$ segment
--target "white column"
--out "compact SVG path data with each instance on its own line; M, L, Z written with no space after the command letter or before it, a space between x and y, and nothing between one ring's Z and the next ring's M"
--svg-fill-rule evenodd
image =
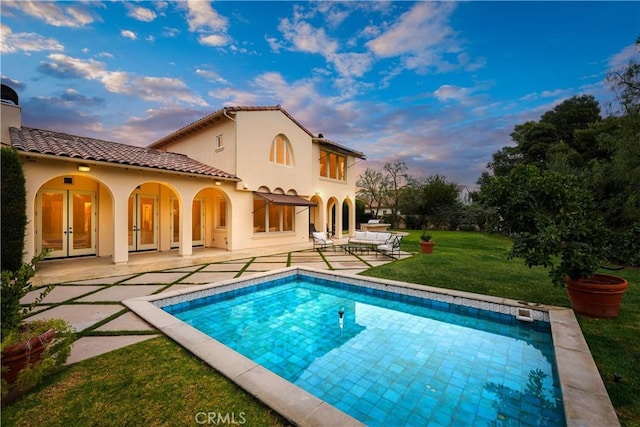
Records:
M128 201L129 193L114 193L113 208L113 231L114 235L113 240L114 244L113 253L113 263L124 263L128 262L129 251L128 236Z

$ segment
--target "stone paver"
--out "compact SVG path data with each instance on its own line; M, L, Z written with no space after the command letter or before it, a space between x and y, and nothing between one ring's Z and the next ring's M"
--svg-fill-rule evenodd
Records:
M279 262L281 263L273 262L252 262L249 266L247 270L254 271L268 271L285 268L287 267L287 262Z
M239 272L246 263L241 264L231 263L217 263L215 264L211 264L201 269L198 273L207 272Z
M63 305L38 313L28 319L31 320L37 320L55 318L63 319L70 323L75 328L76 332L80 332L113 315L122 310L124 306L113 304L109 305L93 304L75 304L71 305Z
M43 304L47 304L63 302L102 288L104 286L55 286L49 293L41 303ZM21 304L30 304L34 302L37 297L42 293L42 289L31 292L25 295L20 301Z
M210 283L217 282L234 278L237 274L238 268L237 271L223 272L197 272L192 274L179 282L181 284L197 284Z
M166 286L167 285L120 285L116 286L112 286L100 291L79 299L76 301L81 302L97 302L120 301L128 299L152 294Z
M112 276L96 278L92 279L84 280L69 282L69 284L80 285L106 284L113 284L127 279L133 277L132 273L126 275Z
M133 284L155 284L162 283L167 284L175 282L189 274L188 272L153 272L149 273L144 273L139 276L129 279L121 283L126 285Z
M158 335L129 335L127 336L110 336L88 337L83 337L74 342L69 358L66 362L66 366L101 354L121 348L156 337Z
M137 331L154 330L154 327L149 324L132 312L127 312L113 320L95 329L97 331Z

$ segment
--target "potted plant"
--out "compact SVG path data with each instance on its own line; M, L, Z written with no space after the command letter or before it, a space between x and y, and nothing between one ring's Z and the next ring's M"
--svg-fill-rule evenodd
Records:
M423 230L423 232L420 237L420 243L421 253L430 254L434 251L433 250L435 243L432 239L432 235L428 234L426 230Z
M577 177L550 171L542 171L535 167L519 165L513 168L509 175L491 178L483 187L482 196L486 203L495 208L501 230L513 237L514 243L509 256L522 258L527 266L542 266L548 268L551 280L554 285L566 286L571 305L575 312L592 317L617 317L624 292L628 287L627 281L619 277L597 273L618 251L615 246L610 232L597 212L591 194L580 186Z
M32 304L25 307L19 301L36 287L30 282L35 273L36 264L47 255L46 251L35 257L30 263L25 263L16 271L1 271L1 332L2 398L3 402L13 400L40 382L41 378L61 367L69 356L74 333L72 327L63 319L54 319L31 321L24 320L33 309L50 291L52 287L45 287Z

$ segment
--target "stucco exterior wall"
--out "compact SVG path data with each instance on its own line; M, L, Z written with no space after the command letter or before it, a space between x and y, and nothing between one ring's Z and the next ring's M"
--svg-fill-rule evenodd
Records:
M298 195L308 196L313 194L312 179L310 172L312 168L312 143L309 135L280 111L241 111L236 114L237 126L237 161L238 165L237 174L252 190L256 190L261 186L266 186L272 191L277 188L281 188L287 194L291 189ZM278 134L284 134L291 144L293 157L292 166L287 166L270 162L270 151L273 142Z
M236 127L234 122L224 116L214 124L201 130L197 133L193 133L177 142L173 142L162 147L162 150L184 154L191 158L212 166L231 174L238 175L237 170L236 159L237 155L235 142L236 138ZM216 148L216 136L221 135L223 139L223 146L220 148Z

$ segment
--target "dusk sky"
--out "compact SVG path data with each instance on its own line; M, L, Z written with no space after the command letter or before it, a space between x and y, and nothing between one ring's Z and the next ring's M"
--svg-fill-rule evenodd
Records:
M412 2L178 1L61 1L57 2L1 0L1 81L18 91L26 126L144 146L224 106L281 105L310 131L367 154L367 161L358 163L358 174L367 167L380 169L384 163L403 159L415 178L439 173L472 189L495 151L511 143L509 136L516 124L539 119L542 114L573 95L592 94L604 105L613 98L604 81L608 71L640 56L633 44L640 34L640 2Z

